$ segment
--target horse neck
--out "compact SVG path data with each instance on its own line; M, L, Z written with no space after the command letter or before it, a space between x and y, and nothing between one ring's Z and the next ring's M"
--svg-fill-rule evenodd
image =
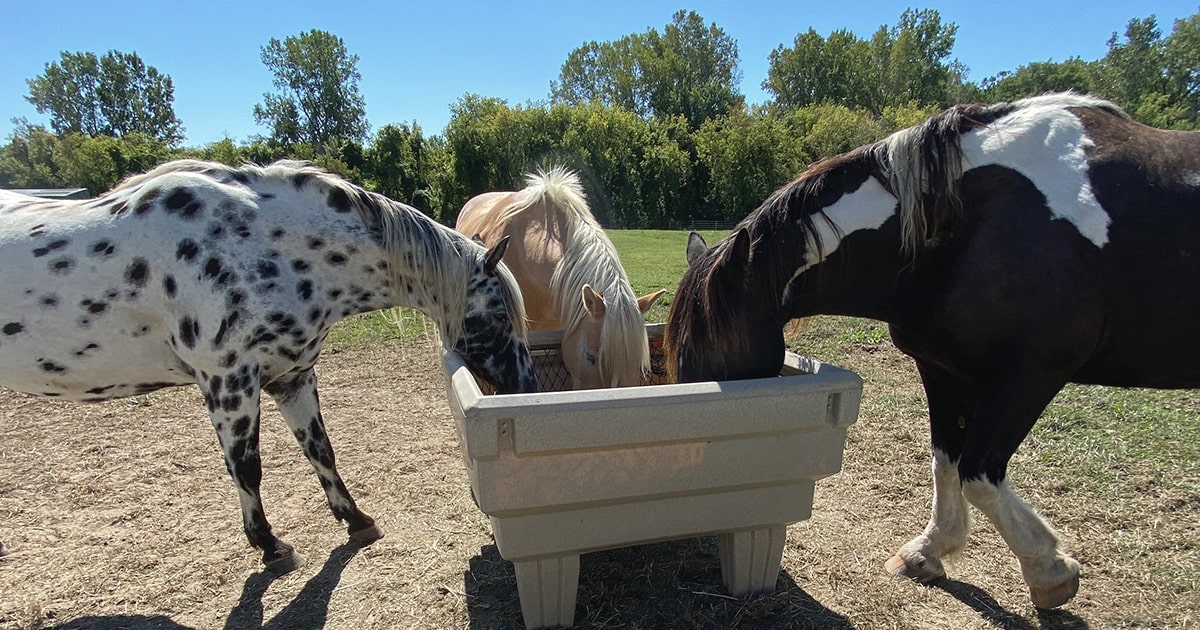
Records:
M894 308L894 300L898 287L910 277L914 263L904 258L901 252L901 233L898 221L890 220L878 229L862 231L847 235L836 248L815 264L801 259L779 294L785 320L820 314L851 316L888 321Z
M470 245L462 235L440 225L416 211L394 203L379 213L379 229L384 256L388 263L389 279L391 290L386 304L380 307L410 307L432 318L438 326L444 344L453 344L461 334L461 315L466 309L467 284L470 267L466 252Z

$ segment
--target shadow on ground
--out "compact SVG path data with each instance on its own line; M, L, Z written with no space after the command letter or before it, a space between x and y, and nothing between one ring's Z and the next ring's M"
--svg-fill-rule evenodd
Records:
M575 616L575 627L623 627L669 629L725 628L774 629L780 628L847 629L853 627L846 618L822 605L797 586L790 576L781 572L774 593L747 598L730 598L722 585L718 546L713 536L620 548L582 555ZM487 545L472 559L463 579L472 630L515 630L524 628L512 563L501 558L495 545Z

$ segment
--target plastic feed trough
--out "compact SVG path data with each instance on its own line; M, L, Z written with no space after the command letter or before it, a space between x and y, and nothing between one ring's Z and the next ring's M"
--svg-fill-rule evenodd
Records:
M810 517L815 481L840 471L847 427L858 417L862 380L850 371L788 353L781 377L739 381L648 385L632 388L568 391L569 380L559 358L560 332L530 334L540 393L489 396L455 353L444 353L448 395L473 493L479 508L490 517L499 554L514 563L523 617L528 628L573 624L580 553L698 535L718 535L723 583L733 596L773 591L779 572L787 525ZM653 346L663 326L649 325Z

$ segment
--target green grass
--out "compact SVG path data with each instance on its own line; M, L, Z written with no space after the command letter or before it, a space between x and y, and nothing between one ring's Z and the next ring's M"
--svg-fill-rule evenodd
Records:
M661 289L666 289L667 293L655 305L647 315L646 322L664 322L679 281L687 267L686 256L687 232L659 230L612 230L607 233L617 250L635 293L639 296ZM728 233L723 231L700 231L702 235L710 245L714 244Z

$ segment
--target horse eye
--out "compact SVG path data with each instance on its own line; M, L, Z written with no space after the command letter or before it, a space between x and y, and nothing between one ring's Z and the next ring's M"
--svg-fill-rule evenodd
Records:
M502 323L509 323L509 317L507 313L497 313L495 316L496 319Z

